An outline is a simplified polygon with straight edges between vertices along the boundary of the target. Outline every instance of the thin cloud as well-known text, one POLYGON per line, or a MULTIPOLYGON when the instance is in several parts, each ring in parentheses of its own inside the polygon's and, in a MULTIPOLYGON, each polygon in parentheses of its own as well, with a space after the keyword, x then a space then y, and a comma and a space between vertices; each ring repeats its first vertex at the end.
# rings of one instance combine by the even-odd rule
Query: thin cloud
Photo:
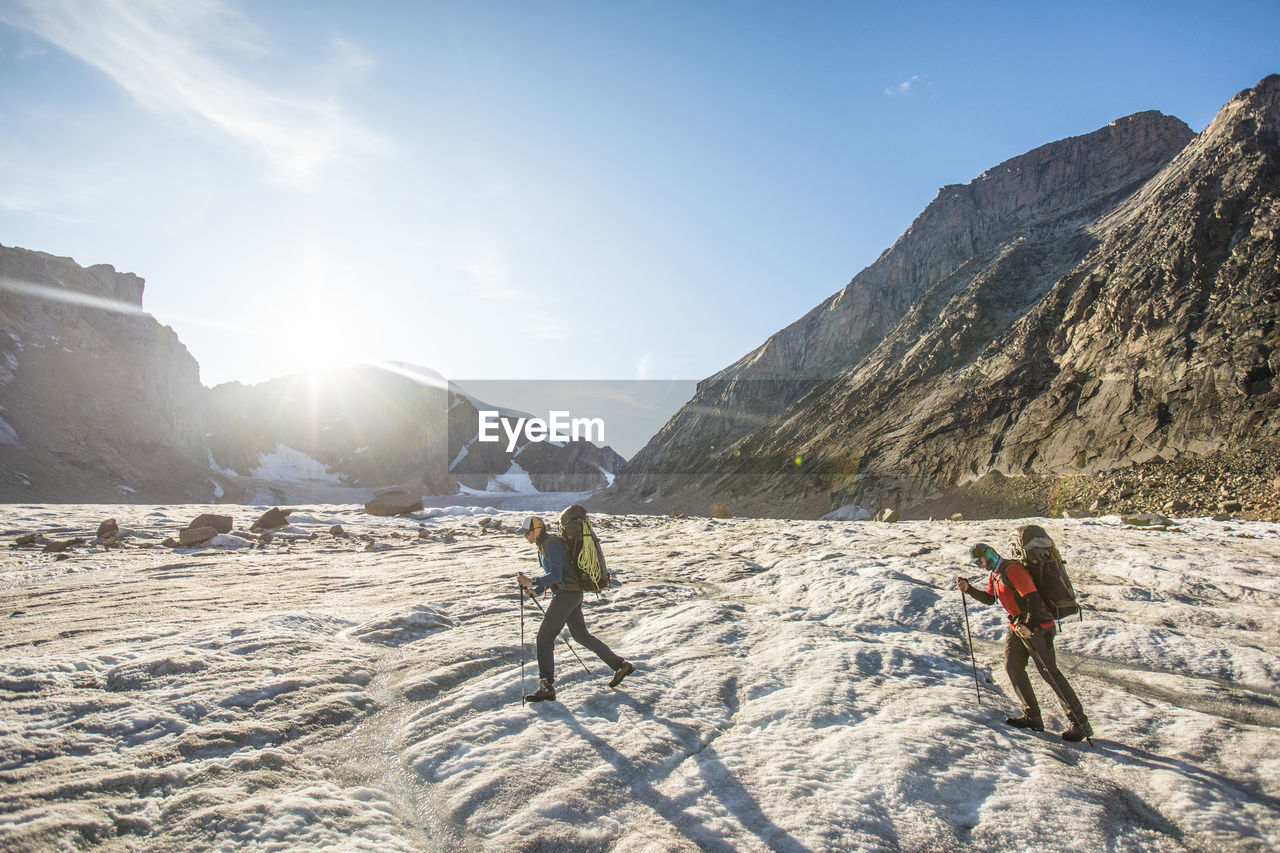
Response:
POLYGON ((217 0, 20 0, 15 5, 0 7, 0 21, 28 30, 106 74, 144 107, 158 114, 183 117, 217 129, 267 161, 278 178, 297 185, 310 185, 332 162, 353 153, 380 149, 384 142, 349 116, 331 99, 278 93, 249 80, 216 54, 263 55, 268 52, 253 38, 253 29, 239 13, 217 0))
POLYGON ((43 169, 24 162, 19 158, 0 158, 0 173, 9 177, 8 185, 0 188, 0 208, 29 214, 43 220, 68 224, 80 224, 97 221, 99 217, 88 215, 103 199, 121 191, 126 182, 118 176, 105 174, 103 170, 92 168, 73 171, 43 169))
POLYGON ((498 251, 490 250, 464 261, 460 265, 463 271, 473 279, 484 284, 493 285, 504 283, 510 278, 510 268, 504 257, 498 251))
POLYGON ((566 333, 558 319, 548 314, 539 314, 532 317, 533 335, 537 340, 560 341, 566 339, 566 333))
POLYGON ((374 57, 354 42, 340 36, 336 36, 331 39, 331 48, 339 64, 345 71, 353 73, 364 73, 378 66, 374 57))
POLYGON ((493 301, 509 301, 528 300, 533 298, 532 294, 518 289, 509 288, 494 290, 487 290, 477 291, 477 295, 481 298, 493 301))
POLYGON ((909 78, 895 85, 884 88, 885 94, 892 97, 912 95, 916 89, 920 79, 919 75, 914 75, 909 78))
POLYGON ((649 379, 653 378, 656 366, 656 360, 652 352, 645 352, 638 360, 635 366, 636 377, 639 379, 649 379))
POLYGON ((660 374, 665 374, 665 381, 681 381, 678 377, 681 370, 686 370, 687 376, 687 367, 692 364, 691 359, 685 358, 655 355, 653 351, 646 351, 637 361, 635 365, 636 380, 654 380, 659 378, 660 374))

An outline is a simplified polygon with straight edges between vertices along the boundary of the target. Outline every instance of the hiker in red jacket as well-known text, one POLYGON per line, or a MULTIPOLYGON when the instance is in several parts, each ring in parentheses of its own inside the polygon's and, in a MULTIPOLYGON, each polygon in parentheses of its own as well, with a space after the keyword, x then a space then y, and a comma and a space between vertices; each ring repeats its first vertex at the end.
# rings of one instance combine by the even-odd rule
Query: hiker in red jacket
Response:
POLYGON ((1040 674, 1055 692, 1071 726, 1061 734, 1064 740, 1075 742, 1092 737, 1093 731, 1076 694, 1056 664, 1053 642, 1057 626, 1044 604, 1031 576, 1019 562, 1003 559, 989 546, 980 542, 970 549, 970 564, 979 566, 989 571, 985 592, 976 588, 964 577, 957 577, 957 585, 962 592, 987 605, 999 601, 1008 613, 1009 627, 1004 650, 1005 670, 1022 705, 1023 716, 1006 719, 1011 726, 1044 731, 1042 715, 1026 670, 1029 657, 1033 659, 1040 674))

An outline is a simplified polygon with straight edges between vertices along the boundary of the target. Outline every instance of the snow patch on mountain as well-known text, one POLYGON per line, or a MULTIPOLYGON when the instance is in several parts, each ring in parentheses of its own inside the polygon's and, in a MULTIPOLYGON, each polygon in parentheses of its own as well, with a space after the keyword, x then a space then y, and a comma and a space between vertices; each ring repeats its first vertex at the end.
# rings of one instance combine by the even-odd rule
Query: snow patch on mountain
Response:
POLYGON ((324 464, 302 452, 283 444, 277 444, 275 451, 259 455, 258 465, 251 471, 251 476, 264 479, 295 483, 310 481, 319 481, 337 484, 342 482, 339 477, 329 472, 324 464))

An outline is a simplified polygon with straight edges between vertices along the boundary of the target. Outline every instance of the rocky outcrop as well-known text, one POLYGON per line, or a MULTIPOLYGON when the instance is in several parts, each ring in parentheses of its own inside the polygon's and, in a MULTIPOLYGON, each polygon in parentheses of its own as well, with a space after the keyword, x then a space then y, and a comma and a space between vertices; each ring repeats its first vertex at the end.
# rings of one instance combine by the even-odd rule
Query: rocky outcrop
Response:
POLYGON ((1086 474, 1186 454, 1204 454, 1280 432, 1275 384, 1280 283, 1276 253, 1280 214, 1280 148, 1277 143, 1279 77, 1271 77, 1229 103, 1206 131, 1194 139, 1178 120, 1145 112, 1083 137, 1054 143, 994 168, 965 187, 946 187, 897 244, 835 297, 702 386, 697 396, 632 463, 602 507, 648 500, 665 509, 692 509, 710 494, 726 495, 753 514, 819 515, 848 502, 910 510, 955 489, 990 490, 995 504, 1027 487, 1025 478, 1086 474), (767 393, 745 386, 762 375, 767 393), (779 378, 797 384, 771 389, 767 383, 779 378), (748 417, 759 412, 768 422, 751 426, 748 417), (782 374, 790 362, 803 374, 782 374))
POLYGON ((0 501, 126 502, 141 494, 151 501, 205 501, 215 490, 208 476, 203 419, 203 392, 196 363, 174 333, 142 310, 143 279, 105 265, 82 268, 71 259, 0 245, 0 441, 0 501))
POLYGON ((608 446, 600 447, 585 441, 575 441, 562 446, 546 443, 527 443, 513 459, 529 475, 532 485, 539 491, 550 492, 598 491, 608 486, 614 474, 624 468, 625 460, 608 446))

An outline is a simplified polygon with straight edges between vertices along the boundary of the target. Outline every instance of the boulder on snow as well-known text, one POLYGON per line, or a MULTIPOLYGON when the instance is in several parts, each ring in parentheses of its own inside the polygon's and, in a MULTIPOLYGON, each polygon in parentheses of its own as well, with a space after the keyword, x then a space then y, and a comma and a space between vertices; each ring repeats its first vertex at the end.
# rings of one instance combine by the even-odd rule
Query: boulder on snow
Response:
POLYGON ((225 534, 230 533, 233 527, 233 520, 231 516, 220 515, 216 514, 201 514, 188 524, 189 529, 204 527, 212 527, 219 533, 225 534))
POLYGON ((96 536, 100 540, 108 540, 115 539, 118 535, 119 531, 118 524, 115 518, 108 518, 101 522, 97 530, 96 536))
POLYGON ((889 523, 893 523, 898 521, 900 517, 898 511, 892 508, 883 508, 876 516, 876 520, 879 521, 889 523))
POLYGON ((203 543, 209 541, 219 534, 217 529, 211 526, 205 526, 194 528, 187 528, 179 531, 178 540, 180 545, 185 546, 189 546, 203 543))
POLYGON ((874 516, 870 511, 856 504, 847 504, 822 516, 819 520, 830 521, 858 521, 870 519, 874 516))
POLYGON ((365 512, 372 515, 385 516, 403 515, 424 509, 421 495, 411 493, 402 489, 393 489, 376 494, 373 499, 364 504, 365 512))
POLYGON ((732 518, 733 514, 730 508, 725 504, 717 502, 712 502, 709 508, 709 514, 711 518, 732 518))
POLYGON ((346 536, 345 530, 341 525, 335 524, 329 530, 330 535, 335 537, 342 538, 346 536))
POLYGON ((254 532, 271 529, 280 529, 289 526, 288 516, 294 511, 291 509, 283 510, 278 507, 273 508, 263 513, 250 529, 254 532))
POLYGON ((1156 513, 1149 512, 1122 516, 1122 524, 1129 525, 1135 527, 1167 527, 1173 524, 1172 520, 1156 513))

